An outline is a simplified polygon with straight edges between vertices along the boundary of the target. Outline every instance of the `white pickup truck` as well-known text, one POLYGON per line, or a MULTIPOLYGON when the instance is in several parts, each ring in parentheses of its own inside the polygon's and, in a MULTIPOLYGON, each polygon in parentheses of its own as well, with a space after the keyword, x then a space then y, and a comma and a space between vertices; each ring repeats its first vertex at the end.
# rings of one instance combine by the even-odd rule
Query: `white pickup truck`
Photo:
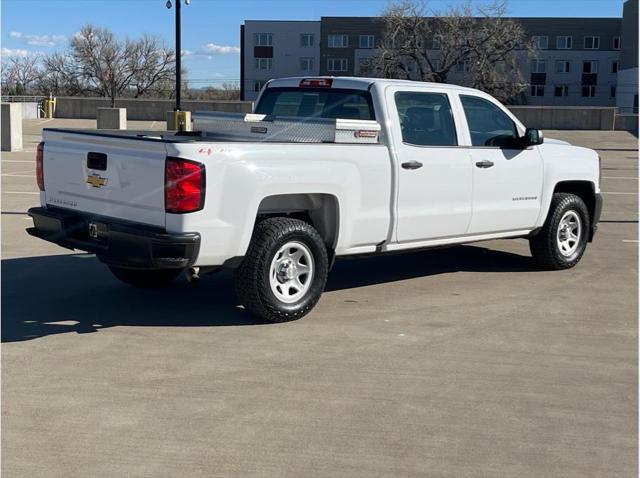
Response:
POLYGON ((36 160, 41 206, 28 211, 34 222, 29 234, 66 247, 95 253, 121 281, 143 287, 168 285, 186 270, 189 279, 225 267, 234 268, 238 299, 249 311, 271 322, 298 319, 314 308, 322 293, 335 256, 371 255, 500 238, 529 238, 531 253, 540 266, 550 270, 576 266, 594 234, 602 206, 599 156, 591 150, 544 138, 538 129, 526 129, 508 109, 484 92, 452 85, 363 78, 322 77, 276 79, 265 84, 252 115, 194 114, 194 133, 45 129, 36 160))

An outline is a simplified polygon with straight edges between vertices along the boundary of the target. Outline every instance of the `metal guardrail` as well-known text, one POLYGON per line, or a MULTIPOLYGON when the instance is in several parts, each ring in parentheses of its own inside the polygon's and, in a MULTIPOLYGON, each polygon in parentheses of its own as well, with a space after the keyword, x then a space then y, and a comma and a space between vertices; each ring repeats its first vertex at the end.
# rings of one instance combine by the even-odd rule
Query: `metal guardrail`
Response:
POLYGON ((42 96, 28 96, 8 95, 4 95, 0 97, 2 102, 24 102, 39 103, 45 100, 48 97, 42 96))

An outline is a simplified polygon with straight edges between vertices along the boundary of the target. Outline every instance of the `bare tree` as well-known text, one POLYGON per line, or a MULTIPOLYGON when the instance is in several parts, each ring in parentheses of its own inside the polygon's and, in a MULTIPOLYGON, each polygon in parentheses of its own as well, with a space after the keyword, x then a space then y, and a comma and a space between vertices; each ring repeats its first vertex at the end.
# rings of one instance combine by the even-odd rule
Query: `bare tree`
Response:
POLYGON ((5 61, 2 62, 2 90, 8 94, 25 95, 23 94, 31 93, 34 87, 39 80, 41 75, 40 60, 40 55, 30 55, 22 57, 10 57, 5 61))
POLYGON ((443 12, 433 12, 429 17, 424 3, 413 0, 401 0, 386 9, 383 15, 385 34, 377 52, 369 62, 368 73, 385 77, 438 82, 448 82, 454 74, 456 83, 484 90, 505 102, 512 100, 526 88, 518 67, 518 57, 525 57, 534 51, 532 43, 526 39, 524 30, 516 21, 506 18, 506 3, 500 2, 474 8, 470 2, 463 6, 454 6, 443 12))
POLYGON ((175 75, 175 54, 173 50, 166 47, 162 41, 157 38, 146 35, 137 40, 118 40, 112 32, 105 28, 87 25, 71 40, 69 52, 63 53, 55 53, 45 58, 44 62, 46 74, 42 82, 42 88, 55 94, 89 94, 108 97, 113 100, 118 96, 126 96, 139 97, 156 90, 160 84, 163 88, 175 75))

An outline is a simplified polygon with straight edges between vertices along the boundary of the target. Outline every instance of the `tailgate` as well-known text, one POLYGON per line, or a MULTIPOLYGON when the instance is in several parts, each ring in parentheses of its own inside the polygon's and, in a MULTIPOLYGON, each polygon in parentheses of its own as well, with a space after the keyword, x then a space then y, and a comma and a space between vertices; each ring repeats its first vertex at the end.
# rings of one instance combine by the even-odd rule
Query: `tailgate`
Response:
POLYGON ((157 226, 165 226, 164 192, 166 147, 163 142, 138 138, 111 136, 55 130, 44 130, 44 175, 46 204, 104 216, 117 218, 157 226))

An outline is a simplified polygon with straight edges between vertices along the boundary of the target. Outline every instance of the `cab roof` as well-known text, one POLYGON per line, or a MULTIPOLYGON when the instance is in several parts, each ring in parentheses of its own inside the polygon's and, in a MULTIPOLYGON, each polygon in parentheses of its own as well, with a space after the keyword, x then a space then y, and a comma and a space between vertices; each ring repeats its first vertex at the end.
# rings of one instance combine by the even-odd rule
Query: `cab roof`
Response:
POLYGON ((374 78, 360 77, 309 76, 305 77, 290 77, 274 79, 267 83, 267 88, 282 87, 298 87, 303 80, 329 79, 332 80, 331 88, 340 88, 362 90, 367 90, 374 84, 382 86, 390 85, 419 86, 431 86, 435 88, 442 88, 460 91, 474 92, 479 93, 479 90, 474 89, 451 84, 393 79, 374 78))

